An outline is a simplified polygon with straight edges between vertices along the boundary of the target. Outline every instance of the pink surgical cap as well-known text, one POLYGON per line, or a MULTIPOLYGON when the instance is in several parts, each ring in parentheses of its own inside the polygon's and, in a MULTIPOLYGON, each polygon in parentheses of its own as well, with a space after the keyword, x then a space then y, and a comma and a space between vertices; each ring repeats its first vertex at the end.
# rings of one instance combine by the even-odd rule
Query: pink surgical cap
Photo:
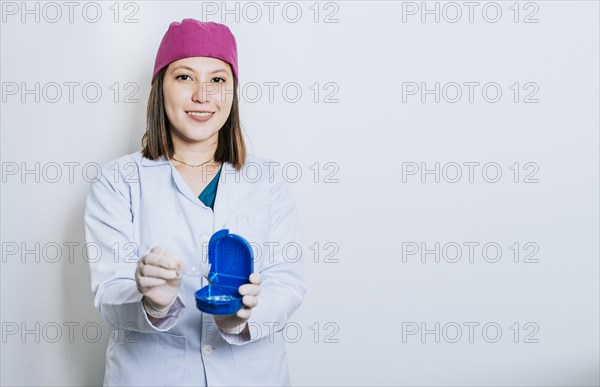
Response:
POLYGON ((238 79, 237 56, 237 48, 234 36, 226 25, 213 22, 203 22, 193 19, 188 18, 178 22, 171 23, 160 44, 156 57, 152 80, 160 70, 175 61, 183 58, 200 56, 217 58, 230 64, 236 80, 238 79))

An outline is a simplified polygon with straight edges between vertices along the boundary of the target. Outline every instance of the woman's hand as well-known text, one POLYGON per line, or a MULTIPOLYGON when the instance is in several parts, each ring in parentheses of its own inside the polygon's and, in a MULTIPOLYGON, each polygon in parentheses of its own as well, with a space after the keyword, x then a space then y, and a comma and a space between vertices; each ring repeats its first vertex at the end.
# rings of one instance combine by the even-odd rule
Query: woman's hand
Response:
POLYGON ((213 315, 215 321, 217 325, 223 332, 233 334, 239 334, 248 329, 247 325, 247 321, 251 315, 251 311, 258 303, 258 296, 260 293, 260 285, 262 281, 260 274, 255 272, 251 274, 249 278, 250 282, 240 286, 238 290, 242 297, 243 307, 234 314, 222 316, 223 315, 213 315))
POLYGON ((143 300, 144 306, 149 315, 156 318, 160 318, 166 315, 177 295, 181 284, 181 276, 178 276, 176 269, 181 266, 181 262, 174 252, 160 246, 156 246, 151 249, 139 259, 137 266, 135 277, 138 291, 144 295, 143 300))

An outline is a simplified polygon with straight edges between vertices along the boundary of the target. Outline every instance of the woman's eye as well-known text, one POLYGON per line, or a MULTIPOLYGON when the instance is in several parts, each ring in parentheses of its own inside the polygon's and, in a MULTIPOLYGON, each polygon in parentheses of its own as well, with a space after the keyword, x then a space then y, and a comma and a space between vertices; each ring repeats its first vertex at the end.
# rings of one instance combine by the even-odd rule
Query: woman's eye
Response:
POLYGON ((225 79, 224 79, 220 77, 216 77, 212 79, 214 80, 212 81, 217 80, 221 80, 216 82, 219 83, 225 82, 225 79))
POLYGON ((186 80, 190 78, 189 75, 188 75, 182 74, 184 75, 180 75, 176 76, 176 79, 186 80), (186 77, 185 79, 183 78, 186 77))

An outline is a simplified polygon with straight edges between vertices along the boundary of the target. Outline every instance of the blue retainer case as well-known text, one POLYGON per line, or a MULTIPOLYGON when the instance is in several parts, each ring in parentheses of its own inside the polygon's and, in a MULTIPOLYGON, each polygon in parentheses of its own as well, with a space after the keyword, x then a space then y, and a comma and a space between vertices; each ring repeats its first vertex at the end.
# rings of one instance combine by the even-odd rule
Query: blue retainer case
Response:
POLYGON ((211 283, 195 292, 196 305, 198 309, 204 312, 217 315, 227 315, 236 313, 242 306, 242 297, 238 291, 239 286, 249 282, 249 277, 253 271, 253 250, 246 239, 236 234, 230 234, 227 228, 214 233, 209 242, 208 251, 208 256, 210 267, 208 278, 211 283))

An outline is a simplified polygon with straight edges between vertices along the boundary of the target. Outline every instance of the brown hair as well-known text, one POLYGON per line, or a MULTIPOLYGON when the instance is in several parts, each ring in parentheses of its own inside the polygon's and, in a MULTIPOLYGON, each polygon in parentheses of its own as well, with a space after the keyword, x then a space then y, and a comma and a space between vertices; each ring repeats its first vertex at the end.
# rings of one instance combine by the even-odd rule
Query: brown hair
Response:
MULTIPOLYGON (((166 71, 166 65, 153 79, 147 107, 147 118, 146 131, 142 139, 142 155, 149 159, 156 160, 162 155, 169 161, 175 152, 171 136, 170 127, 171 126, 165 111, 163 93, 163 82, 166 71)), ((213 159, 218 162, 229 162, 239 171, 245 162, 246 158, 246 148, 242 133, 242 129, 239 114, 238 96, 237 92, 238 86, 237 81, 234 76, 233 80, 234 86, 232 107, 228 118, 219 132, 217 148, 213 159)))

